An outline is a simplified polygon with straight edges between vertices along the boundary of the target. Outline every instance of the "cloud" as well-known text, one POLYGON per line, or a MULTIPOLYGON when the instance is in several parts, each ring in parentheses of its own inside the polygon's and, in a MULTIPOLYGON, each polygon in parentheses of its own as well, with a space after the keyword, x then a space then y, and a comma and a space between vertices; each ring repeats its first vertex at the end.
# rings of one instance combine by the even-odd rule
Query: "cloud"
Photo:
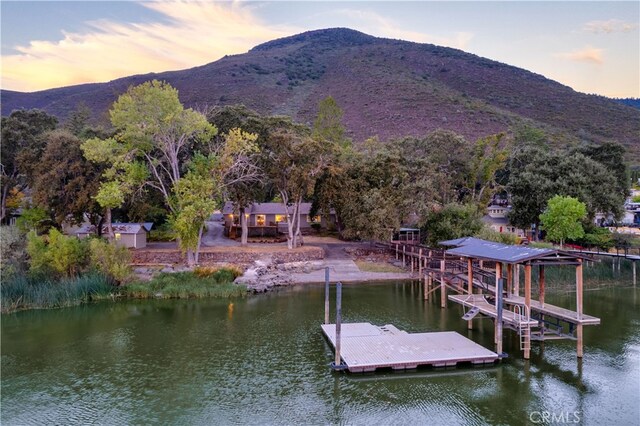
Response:
POLYGON ((328 15, 336 16, 346 18, 348 22, 348 26, 372 35, 389 38, 399 39, 423 43, 430 43, 464 50, 468 45, 474 35, 468 32, 455 32, 453 36, 447 37, 432 35, 426 33, 404 29, 402 26, 392 20, 372 11, 351 9, 336 9, 331 11, 328 15))
POLYGON ((639 28, 638 23, 632 23, 619 20, 615 19, 611 19, 604 21, 592 21, 585 23, 583 27, 583 31, 597 34, 601 33, 608 34, 620 32, 624 33, 632 31, 639 28))
POLYGON ((599 65, 604 63, 603 56, 604 50, 600 48, 596 48, 591 46, 586 46, 584 48, 565 53, 561 53, 554 55, 556 57, 573 61, 590 63, 599 65))
POLYGON ((216 60, 225 55, 241 53, 260 43, 300 32, 299 28, 267 25, 255 17, 252 6, 235 2, 230 3, 177 1, 179 2, 144 2, 140 4, 161 14, 165 19, 161 22, 127 24, 104 20, 87 23, 87 31, 82 33, 63 33, 64 38, 57 41, 33 41, 27 46, 16 47, 17 54, 2 56, 2 88, 12 90, 31 91, 82 83, 104 81, 135 74, 188 68, 216 60))

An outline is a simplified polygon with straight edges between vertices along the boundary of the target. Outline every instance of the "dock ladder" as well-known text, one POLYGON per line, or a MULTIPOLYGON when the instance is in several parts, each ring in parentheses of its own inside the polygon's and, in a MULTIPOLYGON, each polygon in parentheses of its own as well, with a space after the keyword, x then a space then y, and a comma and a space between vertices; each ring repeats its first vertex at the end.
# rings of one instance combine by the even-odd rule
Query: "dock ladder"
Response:
POLYGON ((526 305, 515 304, 514 307, 514 314, 518 320, 517 325, 517 331, 519 336, 520 346, 520 350, 530 349, 530 342, 531 332, 529 323, 530 319, 530 315, 529 310, 526 305))

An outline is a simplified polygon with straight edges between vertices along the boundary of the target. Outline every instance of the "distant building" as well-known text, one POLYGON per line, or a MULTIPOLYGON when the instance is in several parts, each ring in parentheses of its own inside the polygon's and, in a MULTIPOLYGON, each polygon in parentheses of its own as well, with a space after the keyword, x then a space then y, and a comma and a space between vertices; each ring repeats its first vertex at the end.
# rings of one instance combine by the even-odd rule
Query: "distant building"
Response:
POLYGON ((481 219, 484 223, 495 231, 501 233, 511 233, 516 235, 519 237, 524 238, 525 234, 524 230, 517 228, 509 223, 508 217, 508 213, 510 210, 510 206, 493 204, 487 208, 487 214, 481 219))
MULTIPOLYGON (((145 248, 147 243, 147 234, 151 229, 154 223, 112 223, 114 238, 117 244, 129 248, 138 249, 145 248)), ((69 235, 74 235, 81 239, 97 235, 97 231, 96 226, 86 223, 78 227, 70 226, 65 229, 65 233, 69 235)), ((106 235, 108 232, 106 225, 102 226, 102 235, 106 235)))

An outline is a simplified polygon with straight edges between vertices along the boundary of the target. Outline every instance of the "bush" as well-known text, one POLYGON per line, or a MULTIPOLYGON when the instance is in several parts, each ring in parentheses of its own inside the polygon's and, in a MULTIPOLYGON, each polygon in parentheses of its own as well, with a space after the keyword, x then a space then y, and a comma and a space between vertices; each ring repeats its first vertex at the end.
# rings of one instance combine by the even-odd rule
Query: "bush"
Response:
POLYGON ((22 272, 26 269, 27 264, 26 239, 24 234, 15 226, 0 226, 0 275, 3 281, 9 279, 22 272))
POLYGON ((132 272, 130 267, 131 257, 129 250, 126 247, 118 246, 114 243, 101 239, 93 238, 89 241, 90 263, 91 267, 105 275, 116 283, 120 284, 125 282, 130 279, 132 272))
POLYGON ((38 237, 34 231, 29 232, 27 239, 27 252, 30 258, 30 273, 37 275, 42 275, 46 276, 52 274, 58 277, 75 277, 87 269, 88 264, 87 247, 87 243, 75 237, 65 236, 55 229, 51 229, 48 236, 38 237))
POLYGON ((150 232, 148 238, 149 242, 170 242, 176 240, 176 233, 171 227, 170 223, 166 222, 150 232))
POLYGON ((502 233, 498 232, 487 226, 485 226, 481 231, 474 235, 475 237, 486 240, 500 243, 513 245, 517 244, 518 240, 517 235, 510 233, 502 233))

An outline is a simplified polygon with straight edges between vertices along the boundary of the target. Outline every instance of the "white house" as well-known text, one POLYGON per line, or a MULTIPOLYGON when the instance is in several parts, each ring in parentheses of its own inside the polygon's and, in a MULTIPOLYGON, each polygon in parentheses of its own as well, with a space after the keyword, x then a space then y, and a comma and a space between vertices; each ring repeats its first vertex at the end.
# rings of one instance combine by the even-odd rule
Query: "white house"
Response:
POLYGON ((507 216, 510 209, 510 207, 493 204, 487 208, 487 214, 481 219, 485 224, 497 232, 504 233, 511 233, 516 235, 519 237, 524 238, 525 234, 524 230, 517 228, 509 223, 507 216))

